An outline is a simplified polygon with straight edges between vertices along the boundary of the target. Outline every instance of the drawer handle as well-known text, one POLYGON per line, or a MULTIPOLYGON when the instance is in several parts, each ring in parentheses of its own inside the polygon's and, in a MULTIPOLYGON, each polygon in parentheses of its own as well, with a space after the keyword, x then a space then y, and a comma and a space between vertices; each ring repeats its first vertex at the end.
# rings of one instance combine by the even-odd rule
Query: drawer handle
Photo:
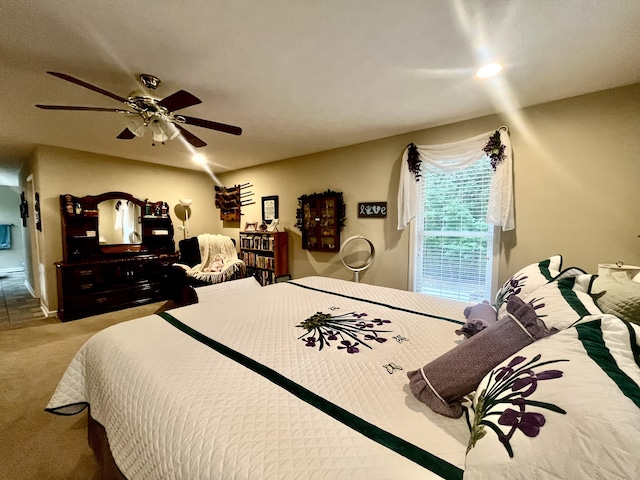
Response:
POLYGON ((83 284, 80 286, 81 290, 88 290, 93 288, 93 284, 91 283, 87 284, 83 284))
POLYGON ((84 276, 88 276, 92 274, 94 272, 91 270, 80 270, 79 273, 79 275, 84 276))
POLYGON ((95 303, 100 304, 104 303, 108 300, 107 299, 106 297, 101 297, 103 298, 97 298, 95 301, 95 303))

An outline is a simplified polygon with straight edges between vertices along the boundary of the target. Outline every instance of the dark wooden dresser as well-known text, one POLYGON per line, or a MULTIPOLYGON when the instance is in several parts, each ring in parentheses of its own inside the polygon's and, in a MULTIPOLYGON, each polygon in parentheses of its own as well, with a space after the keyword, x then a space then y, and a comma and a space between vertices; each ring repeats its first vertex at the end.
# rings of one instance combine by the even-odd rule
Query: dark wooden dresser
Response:
POLYGON ((58 290, 58 318, 64 321, 81 318, 97 314, 163 300, 167 298, 166 285, 169 267, 178 260, 178 254, 162 254, 158 255, 135 255, 127 257, 81 262, 66 263, 62 262, 56 263, 58 290))
POLYGON ((178 258, 173 237, 174 230, 168 211, 168 205, 164 202, 149 203, 122 192, 111 192, 95 196, 77 197, 69 195, 60 195, 62 225, 63 261, 55 263, 57 275, 58 295, 58 316, 61 320, 66 321, 168 299, 167 280, 171 266, 178 258), (126 214, 127 220, 123 222, 121 209, 127 208, 126 214), (121 225, 113 231, 114 217, 116 226, 121 225), (128 243, 115 243, 123 239, 128 243))

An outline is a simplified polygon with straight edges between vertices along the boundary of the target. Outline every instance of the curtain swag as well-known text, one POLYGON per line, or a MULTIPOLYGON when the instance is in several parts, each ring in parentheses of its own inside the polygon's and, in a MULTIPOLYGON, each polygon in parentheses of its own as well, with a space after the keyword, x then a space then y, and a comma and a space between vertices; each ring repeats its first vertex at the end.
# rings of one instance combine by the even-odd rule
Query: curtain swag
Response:
POLYGON ((486 220, 489 224, 501 226, 503 231, 513 230, 515 226, 513 203, 513 174, 512 151, 508 128, 503 125, 496 130, 488 132, 463 140, 450 143, 424 146, 409 144, 403 153, 398 194, 398 230, 405 229, 418 212, 420 199, 418 185, 423 167, 432 172, 452 172, 466 168, 485 156, 489 156, 494 173, 491 180, 489 201, 486 220))

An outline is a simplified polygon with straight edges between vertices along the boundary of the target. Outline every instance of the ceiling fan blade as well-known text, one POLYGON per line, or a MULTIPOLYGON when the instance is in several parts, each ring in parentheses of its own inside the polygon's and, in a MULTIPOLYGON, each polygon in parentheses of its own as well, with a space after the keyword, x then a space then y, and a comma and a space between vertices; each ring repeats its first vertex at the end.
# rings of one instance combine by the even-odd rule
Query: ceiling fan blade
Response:
POLYGON ((207 144, 202 140, 187 130, 179 124, 176 123, 175 126, 180 130, 182 135, 188 143, 197 148, 206 146, 207 144))
POLYGON ((85 111, 94 111, 111 112, 129 114, 134 114, 136 113, 125 110, 112 108, 95 107, 73 106, 42 105, 37 103, 36 107, 41 109, 50 110, 62 110, 85 111))
POLYGON ((57 72, 48 71, 47 73, 67 81, 71 82, 88 89, 104 95, 121 102, 126 103, 128 99, 107 91, 101 88, 88 83, 76 78, 69 75, 57 72))
POLYGON ((240 127, 224 124, 207 120, 186 116, 180 115, 185 119, 185 123, 191 125, 197 126, 236 135, 241 135, 242 131, 240 127))
POLYGON ((188 92, 183 90, 179 90, 173 94, 159 101, 158 104, 166 108, 171 112, 194 105, 202 103, 200 99, 188 92))
POLYGON ((131 131, 127 128, 126 128, 115 138, 122 139, 131 139, 135 138, 136 135, 131 131))

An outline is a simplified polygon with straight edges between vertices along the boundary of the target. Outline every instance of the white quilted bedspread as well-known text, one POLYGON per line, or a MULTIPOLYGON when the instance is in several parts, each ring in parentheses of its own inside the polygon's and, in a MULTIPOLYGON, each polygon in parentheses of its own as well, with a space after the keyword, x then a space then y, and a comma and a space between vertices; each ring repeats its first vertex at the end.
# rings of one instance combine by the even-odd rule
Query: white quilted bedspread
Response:
MULTIPOLYGON (((251 370, 190 337, 156 314, 108 328, 92 337, 75 356, 59 384, 47 408, 63 414, 77 413, 88 402, 93 417, 105 427, 115 461, 128 479, 411 479, 438 478, 434 473, 338 421, 251 370)), ((397 290, 311 276, 298 281, 245 290, 170 311, 171 316, 220 343, 254 359, 353 414, 463 470, 469 433, 464 417, 456 420, 438 416, 410 394, 406 372, 418 368, 455 346, 462 339, 454 333, 456 323, 409 312, 419 311, 464 321, 463 310, 467 304, 397 290), (339 316, 366 313, 362 321, 389 320, 373 327, 391 331, 377 334, 387 341, 365 340, 372 348, 359 344, 357 353, 352 353, 338 339, 320 349, 298 325, 318 312, 339 316), (315 289, 339 293, 333 295, 315 289)))

